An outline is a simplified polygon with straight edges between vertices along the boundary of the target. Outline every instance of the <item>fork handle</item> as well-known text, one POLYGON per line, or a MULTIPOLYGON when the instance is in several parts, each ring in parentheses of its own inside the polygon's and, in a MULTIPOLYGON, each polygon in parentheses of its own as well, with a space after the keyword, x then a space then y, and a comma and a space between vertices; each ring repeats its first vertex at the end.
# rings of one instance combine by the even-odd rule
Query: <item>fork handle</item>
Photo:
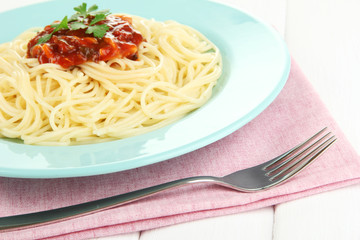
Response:
POLYGON ((26 214, 4 217, 0 217, 0 232, 7 231, 11 231, 46 225, 52 223, 71 219, 91 214, 102 211, 142 199, 160 192, 187 184, 194 183, 201 183, 208 182, 219 183, 219 179, 211 176, 199 176, 197 177, 191 177, 177 180, 142 189, 106 198, 60 208, 44 211, 26 214))

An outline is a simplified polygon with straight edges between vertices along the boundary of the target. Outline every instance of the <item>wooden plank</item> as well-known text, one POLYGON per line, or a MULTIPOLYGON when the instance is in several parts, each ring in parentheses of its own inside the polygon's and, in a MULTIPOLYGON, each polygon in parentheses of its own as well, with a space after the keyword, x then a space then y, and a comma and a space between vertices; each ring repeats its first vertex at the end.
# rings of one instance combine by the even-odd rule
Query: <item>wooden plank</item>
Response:
POLYGON ((301 240, 305 239, 309 240, 313 239, 320 240, 337 240, 341 239, 352 240, 356 240, 360 239, 360 223, 359 219, 360 211, 360 185, 355 185, 350 187, 324 193, 282 204, 276 206, 275 214, 274 233, 274 240, 301 240))
POLYGON ((140 240, 169 240, 167 239, 176 240, 190 239, 203 240, 224 240, 245 239, 272 240, 273 216, 273 207, 268 207, 257 210, 244 213, 205 219, 167 227, 142 232, 140 240))

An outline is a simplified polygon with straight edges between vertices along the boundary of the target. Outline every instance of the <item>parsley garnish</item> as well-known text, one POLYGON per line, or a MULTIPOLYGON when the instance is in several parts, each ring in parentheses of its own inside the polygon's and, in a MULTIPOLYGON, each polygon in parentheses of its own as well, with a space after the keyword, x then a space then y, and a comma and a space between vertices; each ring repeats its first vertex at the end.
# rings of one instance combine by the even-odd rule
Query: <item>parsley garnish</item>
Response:
POLYGON ((44 35, 39 39, 37 44, 41 44, 49 41, 54 33, 61 30, 67 30, 67 29, 71 30, 86 29, 85 33, 89 34, 93 34, 94 37, 100 38, 104 37, 104 36, 109 28, 106 24, 96 25, 95 24, 101 21, 106 19, 106 17, 110 14, 109 10, 102 10, 98 11, 98 6, 94 5, 88 8, 86 3, 83 3, 73 9, 77 12, 69 18, 66 15, 60 23, 53 24, 50 26, 54 28, 52 33, 44 35), (89 18, 89 16, 93 18, 89 24, 85 24, 85 19, 89 18))
POLYGON ((62 21, 58 24, 54 24, 50 26, 54 28, 54 29, 52 33, 51 34, 47 34, 43 36, 38 40, 38 44, 41 44, 46 42, 51 39, 51 38, 53 34, 61 29, 69 29, 68 27, 68 23, 67 16, 65 16, 62 21))

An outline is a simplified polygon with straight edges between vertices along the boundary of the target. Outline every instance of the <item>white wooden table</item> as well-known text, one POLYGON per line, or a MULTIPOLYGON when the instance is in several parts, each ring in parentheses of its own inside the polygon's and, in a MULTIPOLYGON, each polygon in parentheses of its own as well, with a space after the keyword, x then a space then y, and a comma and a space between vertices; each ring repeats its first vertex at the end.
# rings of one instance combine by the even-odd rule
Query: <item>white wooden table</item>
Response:
MULTIPOLYGON (((217 1, 242 9, 259 17, 276 27, 287 43, 291 53, 309 79, 356 150, 360 154, 360 20, 360 1, 355 0, 218 0, 217 1)), ((138 239, 145 240, 192 239, 203 240, 233 239, 280 240, 298 239, 335 240, 343 239, 350 240, 360 240, 360 185, 355 185, 338 190, 328 192, 278 205, 244 213, 202 220, 141 232, 109 237, 103 239, 133 240, 138 239)), ((25 0, 9 1, 1 0, 0 12, 44 0, 25 0)))

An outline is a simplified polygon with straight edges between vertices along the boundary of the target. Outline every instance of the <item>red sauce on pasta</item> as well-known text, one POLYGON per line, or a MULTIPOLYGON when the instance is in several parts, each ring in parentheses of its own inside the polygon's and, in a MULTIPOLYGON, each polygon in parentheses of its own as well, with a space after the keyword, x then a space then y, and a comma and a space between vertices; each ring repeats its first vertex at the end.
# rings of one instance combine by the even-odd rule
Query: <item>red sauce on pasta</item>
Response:
MULTIPOLYGON (((34 38, 29 41, 27 56, 29 58, 37 58, 41 64, 46 63, 54 63, 66 68, 84 63, 88 61, 96 62, 103 61, 107 61, 116 58, 128 58, 132 60, 137 60, 138 56, 138 47, 143 40, 143 38, 141 34, 132 27, 132 18, 123 16, 111 15, 96 24, 106 24, 109 28, 109 29, 103 38, 97 38, 90 34, 85 33, 86 29, 70 30, 60 30, 54 33, 49 41, 41 44, 37 44, 39 39, 44 35, 52 33, 54 29, 51 25, 46 26, 43 31, 37 34, 34 38)), ((91 18, 86 19, 87 23, 91 22, 91 18)))

